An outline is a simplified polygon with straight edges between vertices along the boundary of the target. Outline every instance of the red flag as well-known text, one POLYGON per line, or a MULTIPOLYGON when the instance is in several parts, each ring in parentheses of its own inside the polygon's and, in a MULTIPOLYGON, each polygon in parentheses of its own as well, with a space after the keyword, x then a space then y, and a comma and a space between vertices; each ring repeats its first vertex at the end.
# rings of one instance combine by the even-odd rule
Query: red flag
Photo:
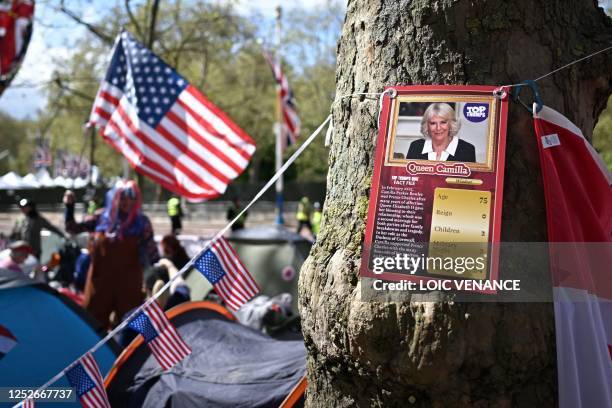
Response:
POLYGON ((540 155, 547 209, 548 236, 550 243, 550 265, 553 282, 553 296, 555 304, 555 313, 560 407, 579 407, 612 406, 612 356, 609 351, 612 344, 612 276, 610 266, 612 262, 612 177, 601 159, 577 127, 561 114, 544 106, 542 110, 534 119, 537 139, 540 155))
POLYGON ((126 32, 122 32, 117 38, 109 68, 96 96, 89 122, 98 126, 104 139, 127 158, 134 168, 171 191, 192 200, 210 199, 221 195, 232 180, 243 172, 255 150, 255 145, 252 139, 223 112, 170 67, 126 32))
POLYGON ((33 13, 34 13, 34 2, 31 0, 13 0, 0 5, 0 81, 4 82, 6 78, 9 79, 15 74, 17 69, 25 54, 25 51, 31 37, 33 13))

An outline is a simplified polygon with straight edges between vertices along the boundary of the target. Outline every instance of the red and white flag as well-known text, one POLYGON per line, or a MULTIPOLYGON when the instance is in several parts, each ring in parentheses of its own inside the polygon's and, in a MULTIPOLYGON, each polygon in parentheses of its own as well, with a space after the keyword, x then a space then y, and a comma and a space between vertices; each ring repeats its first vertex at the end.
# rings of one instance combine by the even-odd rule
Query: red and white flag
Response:
POLYGON ((25 399, 27 400, 22 401, 21 406, 23 408, 33 408, 35 407, 35 403, 34 400, 30 399, 25 399))
POLYGON ((612 176, 601 159, 577 127, 561 114, 544 106, 540 113, 533 118, 540 155, 547 208, 547 221, 550 250, 550 265, 553 283, 557 347, 559 406, 563 408, 612 407, 612 268, 612 176))
POLYGON ((154 301, 143 308, 142 312, 131 320, 128 326, 141 334, 158 362, 166 371, 179 362, 191 353, 191 349, 183 340, 156 301, 154 301))
POLYGON ((32 33, 32 25, 34 10, 34 0, 9 0, 0 3, 0 83, 10 79, 15 74, 17 69, 23 58, 32 33))
POLYGON ((288 80, 282 69, 280 62, 275 61, 268 52, 263 50, 264 57, 272 70, 280 95, 281 102, 282 130, 283 134, 282 145, 283 150, 288 145, 295 144, 299 135, 301 123, 297 111, 297 107, 294 100, 293 93, 289 85, 288 80))
POLYGON ((96 96, 90 117, 90 123, 97 126, 105 140, 126 157, 134 169, 147 176, 167 189, 188 199, 195 200, 211 199, 224 193, 227 185, 245 169, 255 149, 254 141, 223 112, 162 60, 124 31, 117 38, 108 70, 96 96))
POLYGON ((17 345, 17 340, 11 332, 4 326, 0 325, 0 360, 3 357, 17 345))
POLYGON ((87 353, 74 366, 67 370, 65 374, 71 386, 75 388, 76 393, 82 406, 86 408, 111 408, 104 386, 103 379, 95 359, 91 353, 87 353))
POLYGON ((223 237, 219 237, 194 263, 194 267, 204 275, 213 286, 217 293, 232 310, 237 310, 252 298, 259 292, 259 287, 234 250, 228 242, 223 237))

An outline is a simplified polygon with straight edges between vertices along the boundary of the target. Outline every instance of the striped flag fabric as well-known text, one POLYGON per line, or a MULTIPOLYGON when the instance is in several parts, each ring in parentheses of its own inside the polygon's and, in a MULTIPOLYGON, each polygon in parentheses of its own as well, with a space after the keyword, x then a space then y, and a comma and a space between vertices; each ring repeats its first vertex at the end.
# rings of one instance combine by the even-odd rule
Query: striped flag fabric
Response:
POLYGON ((191 353, 191 349, 183 340, 156 301, 154 301, 144 307, 142 311, 127 325, 142 335, 145 341, 150 348, 153 355, 164 370, 168 370, 191 353))
POLYGON ((71 386, 75 388, 76 393, 83 407, 88 408, 111 408, 103 383, 103 379, 95 359, 91 353, 87 353, 71 368, 67 370, 65 374, 71 386))
POLYGON ((580 129, 565 117, 552 109, 545 106, 534 118, 535 131, 539 150, 546 204, 550 267, 553 285, 559 402, 559 408, 612 407, 612 278, 610 266, 612 262, 612 176, 603 161, 583 135, 580 129))
POLYGON ((194 263, 195 268, 202 273, 213 286, 217 293, 232 310, 237 310, 252 298, 259 292, 259 287, 243 264, 234 250, 228 242, 222 237, 213 242, 210 248, 203 253, 194 263))
POLYGON ((173 192, 193 201, 213 198, 222 194, 229 183, 243 172, 255 150, 254 141, 223 112, 156 55, 133 38, 127 31, 123 31, 116 39, 109 68, 96 96, 90 117, 89 123, 97 126, 104 140, 125 156, 133 168, 173 192))
POLYGON ((294 100, 293 93, 289 85, 288 80, 282 69, 280 62, 275 61, 268 51, 264 50, 263 53, 266 60, 271 68, 280 93, 281 101, 282 131, 283 129, 283 149, 289 145, 295 144, 300 132, 301 123, 297 111, 297 107, 294 100))
POLYGON ((26 399, 28 400, 24 400, 21 404, 21 407, 24 408, 33 408, 35 407, 35 403, 34 400, 30 399, 26 399))
POLYGON ((0 360, 17 345, 17 340, 11 332, 4 326, 0 325, 0 360))
POLYGON ((49 167, 52 162, 52 157, 50 149, 48 145, 40 145, 36 147, 34 155, 34 167, 37 169, 43 167, 49 167))

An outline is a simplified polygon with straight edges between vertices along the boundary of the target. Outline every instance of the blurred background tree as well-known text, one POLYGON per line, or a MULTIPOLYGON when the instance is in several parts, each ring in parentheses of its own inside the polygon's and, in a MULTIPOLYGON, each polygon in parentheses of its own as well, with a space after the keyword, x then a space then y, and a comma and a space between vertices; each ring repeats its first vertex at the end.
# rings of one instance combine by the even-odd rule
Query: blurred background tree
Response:
MULTIPOLYGON (((248 169, 239 180, 266 181, 274 172, 274 144, 273 125, 275 114, 275 85, 271 71, 262 55, 262 47, 273 48, 274 18, 253 12, 247 14, 235 2, 175 1, 160 1, 154 32, 153 50, 226 112, 256 141, 257 150, 248 169)), ((19 121, 0 115, 0 125, 18 127, 10 149, 20 150, 20 155, 10 168, 24 174, 31 170, 31 156, 35 139, 41 135, 49 141, 52 152, 61 149, 87 158, 92 135, 84 129, 99 83, 105 72, 115 36, 124 27, 143 43, 148 44, 154 2, 117 1, 103 12, 93 17, 85 11, 87 3, 50 0, 51 4, 76 23, 87 28, 86 35, 75 41, 71 58, 54 61, 53 79, 46 85, 47 105, 33 121, 19 121), (31 148, 28 153, 17 145, 26 141, 31 148)), ((330 1, 324 6, 288 9, 284 14, 282 48, 284 67, 295 95, 302 124, 302 141, 316 128, 329 112, 329 107, 334 95, 335 50, 345 10, 339 1, 330 1)), ((298 160, 294 169, 286 175, 286 180, 324 181, 327 173, 327 154, 322 137, 298 160)), ((95 161, 106 178, 122 175, 122 157, 108 145, 97 142, 95 161)), ((285 152, 286 157, 295 151, 295 146, 285 152)), ((8 147, 9 139, 2 139, 8 147)), ((2 165, 8 168, 6 159, 2 165)))
POLYGON ((593 131, 593 143, 595 148, 602 156, 609 170, 612 170, 612 95, 608 100, 607 107, 601 114, 598 122, 593 131))

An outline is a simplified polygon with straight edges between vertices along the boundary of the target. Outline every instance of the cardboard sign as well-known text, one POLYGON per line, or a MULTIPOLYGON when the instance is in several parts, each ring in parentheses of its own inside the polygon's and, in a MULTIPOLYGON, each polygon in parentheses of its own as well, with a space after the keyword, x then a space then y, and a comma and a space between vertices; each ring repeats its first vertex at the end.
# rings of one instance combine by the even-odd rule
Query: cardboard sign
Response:
POLYGON ((383 101, 373 177, 360 275, 384 280, 475 279, 497 279, 498 254, 495 243, 499 243, 503 189, 505 138, 507 114, 507 99, 493 96, 494 86, 407 86, 393 88, 392 97, 387 93, 383 101))

